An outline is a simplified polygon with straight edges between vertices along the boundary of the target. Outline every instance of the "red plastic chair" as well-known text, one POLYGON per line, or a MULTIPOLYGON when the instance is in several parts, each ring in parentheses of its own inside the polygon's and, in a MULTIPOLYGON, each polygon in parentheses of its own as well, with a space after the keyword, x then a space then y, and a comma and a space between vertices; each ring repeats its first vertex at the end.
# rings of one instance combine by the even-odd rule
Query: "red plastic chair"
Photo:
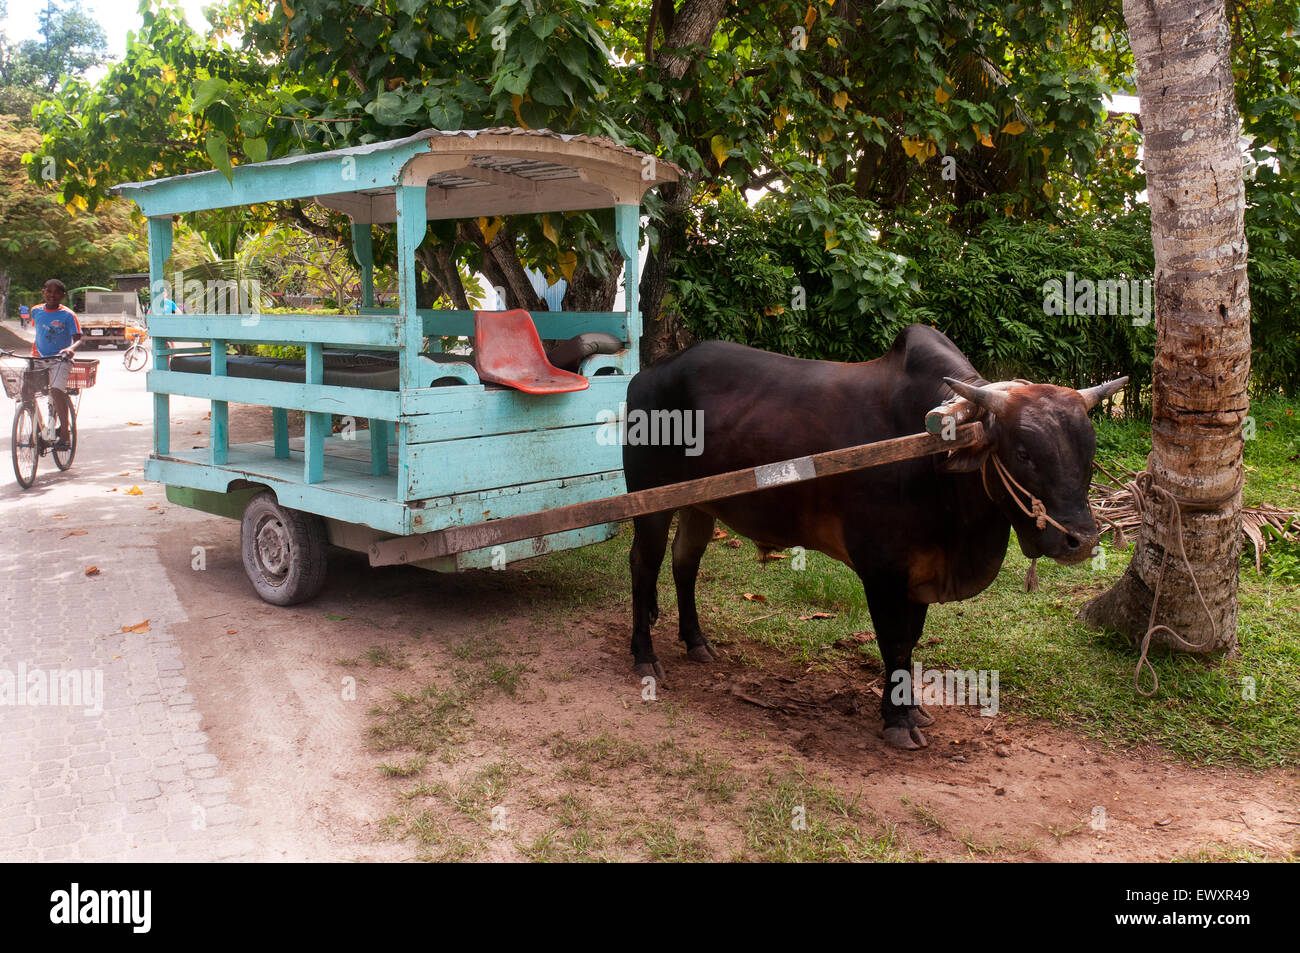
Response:
POLYGON ((530 314, 521 308, 502 312, 482 311, 475 312, 475 354, 478 374, 481 380, 504 385, 532 394, 564 393, 587 389, 590 381, 581 375, 557 368, 548 361, 530 314))

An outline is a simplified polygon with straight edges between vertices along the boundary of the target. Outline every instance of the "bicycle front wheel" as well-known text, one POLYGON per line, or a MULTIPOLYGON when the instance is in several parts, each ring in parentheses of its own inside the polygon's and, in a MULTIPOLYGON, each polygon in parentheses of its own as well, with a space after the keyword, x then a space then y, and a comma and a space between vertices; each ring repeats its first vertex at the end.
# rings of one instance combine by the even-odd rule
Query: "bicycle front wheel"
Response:
POLYGON ((35 479, 39 456, 38 439, 34 406, 28 401, 17 406, 12 429, 11 452, 14 472, 18 483, 24 489, 32 487, 35 479))
POLYGON ((149 353, 147 349, 141 345, 137 344, 132 344, 126 351, 124 355, 124 365, 128 371, 140 371, 146 364, 148 359, 149 353))
POLYGON ((69 449, 65 451, 53 450, 52 454, 55 464, 60 470, 65 471, 71 466, 77 447, 77 437, 76 410, 74 406, 69 406, 69 423, 68 427, 69 443, 69 449))

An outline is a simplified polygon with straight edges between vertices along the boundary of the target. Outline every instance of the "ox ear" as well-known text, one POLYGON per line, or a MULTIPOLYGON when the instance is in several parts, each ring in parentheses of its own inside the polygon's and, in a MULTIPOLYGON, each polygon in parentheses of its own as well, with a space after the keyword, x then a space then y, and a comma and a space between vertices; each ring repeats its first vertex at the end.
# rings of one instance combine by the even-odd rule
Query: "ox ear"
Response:
POLYGON ((993 448, 993 442, 989 439, 981 443, 964 447, 950 452, 947 457, 940 464, 940 469, 947 473, 961 473, 978 471, 983 467, 993 448))

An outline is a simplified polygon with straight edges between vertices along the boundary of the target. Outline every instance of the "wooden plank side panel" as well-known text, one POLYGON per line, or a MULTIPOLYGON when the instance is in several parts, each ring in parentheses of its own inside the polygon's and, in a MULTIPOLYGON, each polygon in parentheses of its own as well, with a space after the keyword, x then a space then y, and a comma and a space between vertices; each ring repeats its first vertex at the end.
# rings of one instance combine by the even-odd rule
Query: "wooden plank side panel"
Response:
POLYGON ((151 337, 182 341, 204 341, 216 338, 230 341, 293 344, 315 341, 328 345, 347 345, 392 348, 400 347, 402 323, 400 317, 385 315, 355 316, 345 315, 240 314, 150 314, 147 320, 151 337))
POLYGON ((491 491, 469 493, 418 501, 412 504, 411 529, 413 533, 437 531, 449 527, 533 513, 548 506, 565 506, 623 495, 627 491, 622 469, 599 474, 509 487, 491 491))
POLYGON ((414 564, 419 567, 441 571, 457 571, 469 569, 508 569, 516 562, 552 553, 608 541, 618 535, 621 526, 617 523, 610 523, 506 544, 485 549, 466 551, 436 560, 414 564))
POLYGON ((476 439, 406 445, 404 449, 410 474, 406 498, 410 500, 597 473, 622 467, 622 449, 616 438, 610 443, 610 428, 603 424, 481 437, 476 439))
POLYGON ((409 517, 406 505, 396 498, 396 481, 392 478, 374 478, 367 473, 343 475, 327 469, 324 482, 312 485, 302 484, 303 456, 296 451, 289 460, 275 459, 272 447, 231 446, 231 462, 221 467, 207 465, 207 450, 177 452, 167 457, 150 457, 145 464, 145 478, 171 486, 189 487, 219 493, 226 492, 232 481, 241 480, 270 487, 281 504, 313 514, 368 526, 380 531, 400 536, 409 532, 409 517))
POLYGON ((588 390, 560 394, 532 395, 508 388, 480 388, 473 394, 461 394, 456 387, 429 389, 440 393, 430 394, 427 400, 418 400, 408 394, 403 404, 409 411, 418 407, 425 412, 410 419, 412 440, 415 444, 529 430, 542 430, 617 421, 621 416, 630 376, 606 376, 592 379, 588 390))
MULTIPOLYGON (((149 263, 151 290, 163 288, 165 266, 171 250, 173 238, 173 220, 169 217, 149 217, 148 224, 149 263)), ((165 393, 158 393, 156 388, 148 387, 153 392, 154 452, 166 454, 170 448, 170 407, 169 396, 165 393)), ((153 365, 154 371, 165 370, 168 365, 167 353, 156 345, 160 342, 154 341, 153 365)), ((145 321, 150 323, 161 315, 151 314, 145 321)), ((151 300, 159 300, 156 295, 151 300)))
POLYGON ((393 420, 400 416, 401 399, 398 392, 373 390, 329 385, 312 385, 244 378, 221 377, 155 369, 147 373, 147 387, 156 394, 172 394, 249 404, 308 411, 333 413, 393 420))
MULTIPOLYGON (((303 482, 309 484, 321 483, 323 477, 324 453, 324 441, 330 429, 330 414, 324 413, 308 412, 305 417, 304 426, 304 467, 303 482)), ((307 343, 305 351, 305 386, 323 386, 323 346, 318 343, 307 343)))
MULTIPOLYGON (((210 462, 217 465, 226 464, 228 455, 228 401, 212 401, 210 413, 210 462)), ((227 372, 227 364, 226 341, 215 338, 211 344, 210 373, 215 377, 224 377, 227 372)))
MULTIPOLYGON (((623 342, 628 342, 628 323, 626 314, 618 312, 559 312, 539 311, 530 313, 541 339, 564 339, 587 332, 604 332, 612 334, 623 342)), ((419 313, 422 320, 425 335, 473 336, 475 332, 474 311, 436 310, 420 309, 419 313)))

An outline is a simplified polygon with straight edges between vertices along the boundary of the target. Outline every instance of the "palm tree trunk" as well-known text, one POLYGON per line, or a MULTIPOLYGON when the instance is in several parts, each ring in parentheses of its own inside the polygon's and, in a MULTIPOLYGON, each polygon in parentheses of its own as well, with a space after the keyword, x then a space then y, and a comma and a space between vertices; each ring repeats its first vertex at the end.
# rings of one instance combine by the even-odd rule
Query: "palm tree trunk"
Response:
MULTIPOLYGON (((1250 361, 1250 330, 1240 133, 1230 61, 1230 36, 1223 0, 1124 0, 1124 12, 1136 64, 1154 248, 1157 343, 1153 377, 1152 452, 1146 465, 1154 483, 1181 502, 1183 544, 1208 610, 1203 607, 1182 559, 1174 527, 1173 505, 1158 491, 1145 493, 1145 515, 1134 557, 1119 583, 1083 607, 1084 620, 1140 638, 1146 632, 1154 590, 1163 569, 1156 623, 1167 625, 1202 652, 1235 650, 1239 564, 1241 544, 1242 422, 1248 411, 1247 385, 1250 361)), ((1153 635, 1151 644, 1179 646, 1164 630, 1153 635)))

